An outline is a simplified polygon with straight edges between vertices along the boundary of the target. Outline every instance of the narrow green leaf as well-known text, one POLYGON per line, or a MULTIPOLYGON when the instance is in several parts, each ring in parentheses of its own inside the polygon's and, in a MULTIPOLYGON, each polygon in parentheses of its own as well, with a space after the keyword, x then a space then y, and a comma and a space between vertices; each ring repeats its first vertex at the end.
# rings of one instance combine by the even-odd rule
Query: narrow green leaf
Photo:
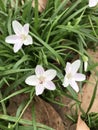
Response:
POLYGON ((94 100, 96 96, 97 89, 98 81, 97 81, 95 86, 91 100, 87 110, 86 113, 87 114, 90 110, 94 102, 94 100))

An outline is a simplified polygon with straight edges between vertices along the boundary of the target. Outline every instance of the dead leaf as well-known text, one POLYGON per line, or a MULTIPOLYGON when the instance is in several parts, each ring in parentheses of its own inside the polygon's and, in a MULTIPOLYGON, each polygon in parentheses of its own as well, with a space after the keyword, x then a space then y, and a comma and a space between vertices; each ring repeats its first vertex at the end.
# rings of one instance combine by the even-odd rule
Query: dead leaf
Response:
POLYGON ((38 97, 36 97, 35 107, 36 109, 36 115, 39 122, 40 120, 40 123, 44 123, 43 122, 47 125, 55 129, 56 130, 65 130, 63 122, 60 116, 51 105, 40 98, 38 97))
POLYGON ((90 130, 90 129, 86 124, 81 118, 79 114, 78 119, 76 130, 90 130))
MULTIPOLYGON (((86 112, 90 103, 91 99, 93 95, 94 87, 95 89, 96 82, 98 79, 98 75, 96 75, 96 72, 98 72, 98 67, 97 65, 95 72, 94 70, 92 71, 87 83, 84 85, 82 94, 81 98, 80 98, 82 102, 81 106, 84 111, 86 112)), ((95 98, 92 106, 89 112, 90 114, 90 112, 94 112, 98 113, 98 88, 96 92, 96 97, 95 98)), ((88 50, 88 53, 91 58, 92 59, 94 63, 98 63, 98 48, 95 53, 93 50, 88 50)), ((80 94, 79 95, 80 97, 80 94)))
MULTIPOLYGON (((50 104, 46 102, 42 99, 39 97, 35 97, 35 98, 26 110, 22 118, 25 119, 32 120, 32 113, 31 115, 32 109, 32 104, 34 104, 35 108, 36 121, 40 123, 44 124, 53 128, 56 130, 65 130, 63 122, 60 116, 50 104)), ((16 114, 17 109, 22 102, 28 99, 29 95, 27 97, 27 94, 22 94, 11 98, 9 102, 9 106, 8 106, 7 110, 10 115, 15 116, 16 114)))
MULTIPOLYGON (((41 13, 45 10, 47 2, 47 0, 38 0, 38 11, 41 13)), ((35 0, 33 0, 32 5, 35 9, 35 0)))

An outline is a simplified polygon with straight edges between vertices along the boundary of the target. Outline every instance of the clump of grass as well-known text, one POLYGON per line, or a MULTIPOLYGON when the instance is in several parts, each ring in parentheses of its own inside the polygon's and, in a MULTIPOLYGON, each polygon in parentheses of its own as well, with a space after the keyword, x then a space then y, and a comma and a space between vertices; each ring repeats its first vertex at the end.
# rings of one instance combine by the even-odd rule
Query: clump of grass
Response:
MULTIPOLYGON (((45 91, 41 96, 41 98, 48 99, 53 102, 55 102, 55 97, 64 95, 69 96, 66 94, 68 90, 70 93, 69 97, 74 100, 75 100, 78 105, 79 103, 77 95, 70 87, 66 88, 62 88, 62 83, 64 71, 65 66, 67 61, 71 62, 77 59, 77 58, 81 59, 81 67, 80 72, 84 72, 83 67, 83 58, 85 55, 89 57, 86 50, 90 47, 92 42, 92 48, 96 48, 97 44, 97 24, 98 26, 97 19, 97 9, 92 9, 88 8, 88 3, 80 0, 72 1, 70 0, 70 5, 68 5, 68 0, 63 0, 63 3, 59 0, 54 0, 48 1, 46 8, 42 13, 38 13, 37 3, 35 4, 36 8, 32 8, 32 0, 17 1, 9 0, 10 1, 5 0, 1 0, 0 9, 0 38, 0 87, 1 91, 0 96, 1 100, 1 104, 0 108, 3 113, 0 117, 1 123, 0 128, 4 130, 17 128, 18 123, 23 124, 25 122, 33 126, 27 127, 26 130, 33 128, 36 129, 36 127, 41 125, 44 128, 51 129, 41 124, 36 125, 30 121, 26 121, 21 118, 21 113, 16 117, 8 116, 6 108, 6 102, 12 97, 19 94, 24 93, 30 93, 30 98, 27 103, 22 112, 24 112, 28 105, 33 99, 35 93, 34 87, 27 86, 24 81, 29 75, 34 74, 34 70, 37 64, 41 64, 45 69, 54 68, 57 72, 57 79, 55 79, 56 86, 56 90, 51 92, 45 91), (24 46, 21 50, 16 53, 13 52, 13 46, 5 42, 6 36, 13 34, 12 25, 12 20, 18 20, 21 24, 30 23, 30 34, 33 39, 33 44, 30 46, 24 46), (13 126, 12 122, 16 122, 13 126)), ((19 129, 25 129, 24 126, 19 125, 19 129)), ((82 88, 82 82, 80 86, 82 88)))

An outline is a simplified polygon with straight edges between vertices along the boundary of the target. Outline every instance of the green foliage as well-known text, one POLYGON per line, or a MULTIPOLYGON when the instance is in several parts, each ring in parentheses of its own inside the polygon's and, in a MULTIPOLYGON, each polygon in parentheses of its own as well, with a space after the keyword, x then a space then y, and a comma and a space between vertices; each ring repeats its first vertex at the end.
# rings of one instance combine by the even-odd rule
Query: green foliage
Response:
MULTIPOLYGON (((48 1, 46 8, 42 13, 39 13, 37 7, 34 9, 32 6, 32 0, 20 0, 22 1, 14 0, 16 1, 10 0, 1 0, 0 3, 0 87, 1 91, 0 95, 1 103, 0 109, 4 114, 0 115, 0 121, 1 119, 0 128, 3 130, 13 130, 14 128, 19 130, 30 130, 34 127, 34 130, 36 130, 36 127, 39 126, 43 128, 38 128, 38 130, 42 130, 46 128, 47 130, 51 130, 53 129, 48 127, 41 124, 34 125, 34 123, 32 124, 32 121, 26 121, 21 118, 21 114, 19 111, 20 108, 23 113, 27 104, 28 107, 28 103, 30 103, 34 96, 34 91, 33 87, 26 85, 24 81, 29 75, 34 74, 34 70, 36 65, 40 64, 47 69, 52 68, 56 69, 58 73, 57 76, 58 79, 55 79, 57 89, 55 91, 51 92, 46 91, 42 96, 42 98, 62 106, 62 102, 55 102, 55 97, 64 95, 70 98, 75 100, 78 105, 80 104, 77 95, 70 87, 66 88, 62 88, 62 83, 64 71, 65 66, 67 61, 74 61, 78 56, 82 61, 82 56, 87 54, 86 49, 90 47, 96 48, 98 42, 97 38, 98 38, 97 34, 98 30, 98 9, 92 9, 88 8, 87 1, 80 0, 72 1, 70 0, 70 5, 68 5, 68 0, 63 0, 63 3, 59 0, 52 0, 48 1), (33 44, 29 46, 24 46, 19 52, 15 53, 13 51, 13 45, 9 44, 5 42, 5 37, 13 33, 12 26, 12 20, 18 20, 21 24, 30 23, 30 34, 33 39, 33 44), (18 117, 12 117, 7 115, 6 103, 10 98, 21 93, 30 93, 30 98, 26 105, 20 106, 17 112, 18 117), (17 123, 24 124, 33 125, 27 127, 21 126, 17 123), (14 127, 13 126, 12 122, 16 123, 14 127), (70 91, 70 94, 66 93, 70 91), (29 91, 32 90, 32 94, 31 91, 29 91)), ((91 107, 89 105, 88 112, 91 107)), ((38 4, 36 1, 36 7, 38 4)), ((79 70, 83 72, 83 69, 79 70)), ((94 99, 94 95, 92 101, 92 103, 94 99)))

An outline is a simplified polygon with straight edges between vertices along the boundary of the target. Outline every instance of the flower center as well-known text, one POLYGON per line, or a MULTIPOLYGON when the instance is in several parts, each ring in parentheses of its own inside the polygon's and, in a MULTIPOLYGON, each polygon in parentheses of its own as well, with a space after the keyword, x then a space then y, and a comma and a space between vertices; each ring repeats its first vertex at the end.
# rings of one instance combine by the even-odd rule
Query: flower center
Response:
POLYGON ((39 83, 42 84, 45 82, 45 77, 44 76, 40 76, 39 79, 39 83))
POLYGON ((67 76, 68 79, 71 79, 72 78, 72 74, 70 73, 68 73, 67 76))
POLYGON ((27 36, 23 34, 21 36, 22 41, 26 40, 27 38, 27 36))

